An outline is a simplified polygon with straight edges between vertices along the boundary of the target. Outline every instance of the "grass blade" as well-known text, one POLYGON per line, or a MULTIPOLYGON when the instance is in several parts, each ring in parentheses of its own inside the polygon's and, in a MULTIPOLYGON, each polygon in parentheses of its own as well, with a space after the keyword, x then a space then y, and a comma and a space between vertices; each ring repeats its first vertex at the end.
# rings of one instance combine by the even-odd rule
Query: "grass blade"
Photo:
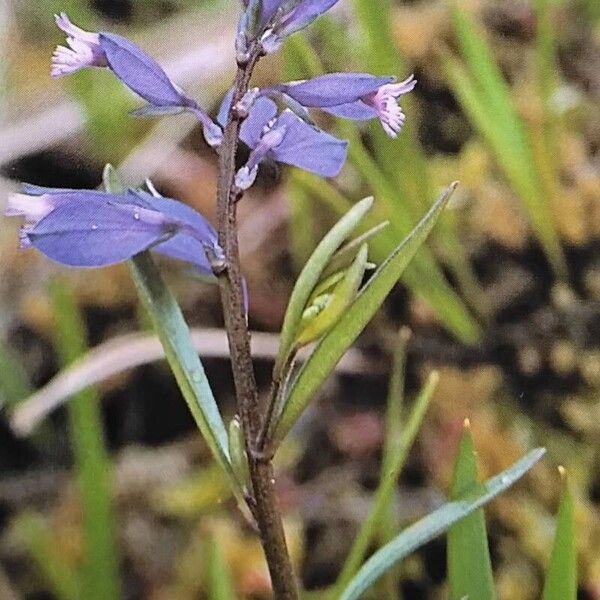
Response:
MULTIPOLYGON (((486 530, 485 518, 483 509, 479 509, 450 528, 447 543, 448 577, 451 600, 461 600, 466 597, 481 600, 493 600, 495 596, 494 584, 486 530)), ((469 422, 466 420, 455 463, 451 496, 451 500, 457 500, 470 491, 476 490, 481 494, 484 490, 477 478, 477 460, 469 422)))
POLYGON ((483 493, 471 493, 458 500, 449 502, 405 530, 392 541, 374 554, 363 566, 344 591, 339 600, 356 600, 391 567, 408 556, 415 550, 444 532, 450 527, 482 507, 506 490, 527 473, 545 454, 545 449, 536 449, 517 462, 513 466, 487 481, 483 487, 483 493))
POLYGON ((453 185, 446 189, 431 209, 407 238, 395 249, 378 269, 333 329, 324 336, 309 359, 303 366, 292 387, 274 432, 274 443, 280 442, 290 430, 324 381, 332 371, 336 364, 366 326, 395 285, 408 265, 431 231, 457 184, 453 185))
MULTIPOLYGON (((81 581, 83 598, 108 600, 120 598, 119 560, 116 531, 116 519, 112 505, 110 462, 106 449, 99 399, 95 391, 89 388, 78 393, 68 405, 69 428, 77 481, 82 507, 84 552, 81 581)), ((50 288, 56 321, 56 333, 55 344, 61 363, 67 367, 86 351, 86 334, 81 314, 69 289, 63 282, 55 281, 50 288)))
POLYGON ((559 506, 554 544, 543 590, 543 600, 577 600, 577 561, 574 507, 574 500, 566 472, 561 466, 560 471, 563 486, 559 506))
POLYGON ((438 372, 432 372, 416 400, 399 443, 390 456, 375 496, 374 503, 368 516, 362 525, 349 553, 335 587, 333 598, 337 598, 350 582, 360 566, 373 540, 377 535, 382 521, 389 507, 395 485, 423 421, 425 415, 431 399, 439 381, 439 376, 438 372))

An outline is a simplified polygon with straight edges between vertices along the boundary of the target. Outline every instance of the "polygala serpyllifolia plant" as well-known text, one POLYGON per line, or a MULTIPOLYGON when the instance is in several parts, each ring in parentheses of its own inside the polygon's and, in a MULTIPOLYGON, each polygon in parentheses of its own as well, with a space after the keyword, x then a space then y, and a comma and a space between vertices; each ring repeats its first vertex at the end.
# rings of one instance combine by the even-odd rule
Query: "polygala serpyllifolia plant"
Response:
POLYGON ((138 117, 152 117, 187 112, 197 117, 207 143, 218 154, 217 228, 196 211, 182 203, 160 195, 149 180, 143 188, 126 188, 112 167, 105 168, 102 190, 55 189, 24 184, 22 191, 9 197, 5 214, 25 218, 20 237, 21 248, 34 248, 55 262, 72 267, 102 267, 128 261, 141 298, 150 313, 177 382, 210 449, 227 474, 239 503, 260 533, 276 599, 297 599, 298 591, 274 494, 272 460, 277 448, 342 355, 360 334, 428 235, 456 185, 450 186, 416 227, 365 282, 365 273, 376 266, 368 261, 368 242, 383 228, 381 224, 350 238, 373 204, 372 197, 357 203, 323 238, 299 275, 286 311, 270 391, 264 404, 260 400, 254 376, 247 319, 250 301, 240 267, 237 233, 237 206, 256 179, 261 162, 272 160, 327 178, 337 177, 346 162, 348 143, 320 129, 310 116, 313 109, 354 121, 378 119, 386 133, 394 139, 401 131, 405 117, 397 101, 417 85, 412 75, 397 83, 394 76, 380 77, 362 73, 332 73, 309 80, 275 84, 261 89, 250 86, 254 68, 262 58, 277 51, 287 39, 334 6, 338 0, 244 0, 234 43, 237 69, 234 81, 214 120, 199 104, 168 77, 161 67, 139 47, 121 36, 106 32, 92 33, 75 26, 64 13, 56 17, 57 26, 66 34, 66 46, 58 46, 52 57, 51 77, 64 77, 86 68, 106 68, 146 103, 132 114, 138 117), (169 293, 148 251, 185 262, 220 286, 239 413, 226 428, 176 302, 169 293), (241 142, 250 149, 246 164, 236 169, 236 155, 241 142), (297 350, 316 342, 311 355, 298 367, 297 350))

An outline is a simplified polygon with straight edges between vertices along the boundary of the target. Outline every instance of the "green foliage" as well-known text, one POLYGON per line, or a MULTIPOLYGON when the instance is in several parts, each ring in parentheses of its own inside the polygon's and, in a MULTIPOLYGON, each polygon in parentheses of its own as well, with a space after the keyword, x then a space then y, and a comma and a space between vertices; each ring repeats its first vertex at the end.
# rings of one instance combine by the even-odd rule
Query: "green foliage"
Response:
MULTIPOLYGON (((92 390, 88 389, 77 394, 68 405, 69 428, 77 481, 82 504, 84 555, 81 577, 82 596, 88 599, 108 600, 120 598, 119 563, 116 534, 116 518, 113 511, 112 500, 110 460, 106 451, 99 396, 92 390)), ((65 283, 57 280, 50 287, 56 322, 55 344, 62 366, 68 366, 86 351, 86 339, 85 326, 74 298, 65 283)))
MULTIPOLYGON (((566 265, 552 213, 549 192, 535 160, 526 126, 514 108, 509 88, 482 33, 473 21, 461 11, 455 10, 453 14, 453 22, 460 49, 462 61, 446 53, 443 62, 444 68, 451 87, 466 114, 493 152, 508 181, 521 200, 534 230, 558 276, 565 277, 566 265)), ((540 45, 544 68, 547 72, 547 66, 544 61, 548 59, 548 40, 544 38, 540 45)), ((548 74, 542 77, 544 85, 548 85, 548 74)))
POLYGON ((331 258, 341 245, 358 225, 373 204, 373 198, 366 198, 354 206, 330 231, 321 241, 305 265, 296 283, 288 304, 281 332, 280 346, 275 368, 276 374, 282 368, 292 350, 305 309, 313 291, 320 279, 331 258))
MULTIPOLYGON (((302 367, 287 398, 274 432, 274 443, 280 442, 289 431, 312 399, 315 393, 332 371, 339 360, 356 339, 377 311, 397 282, 412 259, 428 236, 456 186, 454 183, 442 194, 434 205, 417 226, 388 257, 384 263, 379 267, 338 322, 322 339, 311 356, 302 367)), ((321 261, 314 261, 321 266, 319 274, 326 265, 321 261)), ((315 286, 318 279, 318 275, 311 278, 315 286)), ((329 258, 334 254, 332 250, 327 253, 329 258)), ((302 292, 311 295, 307 289, 302 292)), ((327 246, 333 249, 333 243, 327 246)), ((325 253, 318 249, 320 255, 325 253)))
POLYGON ((547 571, 543 594, 543 600, 577 600, 577 561, 575 519, 575 504, 566 472, 562 467, 560 471, 562 479, 562 490, 557 519, 557 528, 549 566, 547 571))
MULTIPOLYGON (((461 600, 466 597, 481 600, 491 600, 495 598, 494 584, 486 530, 485 518, 483 509, 479 509, 449 528, 447 545, 448 577, 451 600, 461 600)), ((452 487, 450 498, 454 502, 472 490, 482 494, 484 490, 477 478, 477 459, 469 424, 466 420, 455 463, 452 487)))
POLYGON ((239 488, 229 460, 228 435, 201 362, 191 342, 189 329, 175 299, 165 284, 159 271, 151 256, 147 251, 133 258, 130 262, 132 275, 142 302, 150 315, 156 332, 165 350, 165 354, 192 415, 213 455, 228 475, 235 488, 239 488))
MULTIPOLYGON (((367 243, 363 243, 354 261, 348 269, 333 276, 334 287, 329 292, 329 286, 323 293, 309 300, 309 305, 304 312, 296 340, 296 344, 300 347, 317 340, 335 325, 353 301, 357 293, 364 276, 367 265, 368 251, 367 243)), ((331 280, 327 280, 328 287, 331 280)))
POLYGON ((406 529, 393 540, 375 553, 363 566, 344 591, 339 600, 356 600, 387 571, 420 547, 444 532, 456 523, 475 512, 511 486, 530 470, 545 454, 545 449, 536 449, 517 462, 511 467, 500 474, 488 480, 480 491, 473 489, 456 500, 449 502, 406 529))
POLYGON ((381 526, 390 508, 394 488, 411 448, 420 429, 429 404, 439 380, 438 372, 433 372, 430 376, 416 399, 401 435, 397 441, 391 440, 388 452, 384 457, 381 478, 370 513, 362 525, 345 562, 335 587, 335 591, 332 597, 337 598, 350 582, 360 566, 368 550, 371 543, 380 531, 381 526))

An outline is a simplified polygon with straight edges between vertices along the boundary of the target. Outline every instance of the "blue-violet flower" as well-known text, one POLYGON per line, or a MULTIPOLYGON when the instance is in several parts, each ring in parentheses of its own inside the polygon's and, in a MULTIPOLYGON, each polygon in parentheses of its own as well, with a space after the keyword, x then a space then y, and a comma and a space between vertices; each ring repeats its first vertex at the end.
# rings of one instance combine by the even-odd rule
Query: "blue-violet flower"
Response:
MULTIPOLYGON (((271 53, 277 50, 288 36, 304 28, 336 4, 338 0, 251 0, 247 3, 245 23, 251 23, 256 26, 257 33, 261 36, 262 47, 266 53, 271 53), (258 23, 253 15, 258 11, 258 23)), ((249 32, 251 35, 256 32, 249 32)))
POLYGON ((337 116, 354 120, 366 120, 378 118, 387 134, 395 139, 405 122, 405 116, 397 100, 414 89, 416 82, 413 75, 401 82, 395 83, 393 77, 376 77, 368 74, 352 73, 334 73, 308 80, 276 85, 261 92, 265 94, 280 93, 291 98, 305 108, 316 108, 337 116))
POLYGON ((73 267, 102 267, 126 261, 142 251, 150 249, 163 255, 190 263, 203 275, 212 276, 211 260, 222 260, 223 254, 217 240, 217 233, 204 217, 188 206, 174 200, 131 189, 120 194, 97 191, 48 188, 25 185, 22 193, 13 194, 9 197, 5 212, 6 216, 21 216, 25 218, 20 237, 22 248, 34 247, 49 258, 61 264, 73 267))
MULTIPOLYGON (((252 185, 256 177, 259 165, 263 160, 267 159, 297 167, 323 177, 334 177, 338 175, 346 160, 348 143, 322 131, 305 122, 288 109, 277 116, 277 104, 265 97, 259 97, 252 106, 248 118, 243 122, 240 132, 240 138, 251 150, 248 162, 237 172, 236 183, 239 188, 246 189, 252 185)), ((226 110, 222 109, 231 103, 231 95, 225 98, 220 114, 221 120, 226 116, 226 110)))
POLYGON ((199 105, 174 83, 169 78, 157 62, 134 44, 121 36, 107 32, 93 33, 82 30, 70 21, 65 13, 56 16, 56 22, 59 28, 66 33, 68 47, 58 46, 52 56, 51 77, 61 77, 89 67, 108 67, 120 81, 149 104, 133 113, 137 116, 154 116, 188 111, 193 113, 201 122, 207 143, 213 147, 218 146, 222 140, 222 131, 199 105))

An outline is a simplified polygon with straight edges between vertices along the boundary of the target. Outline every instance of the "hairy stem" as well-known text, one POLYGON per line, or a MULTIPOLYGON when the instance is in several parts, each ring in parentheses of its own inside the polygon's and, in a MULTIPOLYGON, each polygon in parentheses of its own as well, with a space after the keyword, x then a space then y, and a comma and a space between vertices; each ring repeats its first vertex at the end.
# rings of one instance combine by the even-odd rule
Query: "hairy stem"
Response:
POLYGON ((254 48, 250 53, 248 61, 239 65, 235 81, 233 99, 220 151, 219 176, 217 200, 219 242, 225 253, 225 267, 220 276, 222 302, 231 355, 232 367, 239 412, 246 442, 253 492, 253 512, 256 517, 276 600, 298 600, 298 591, 286 544, 281 517, 277 508, 273 485, 273 470, 271 462, 255 451, 261 424, 261 414, 250 349, 250 339, 246 319, 243 284, 240 266, 236 217, 236 205, 241 195, 235 184, 235 160, 242 119, 235 106, 248 90, 253 69, 260 57, 260 48, 254 48))

